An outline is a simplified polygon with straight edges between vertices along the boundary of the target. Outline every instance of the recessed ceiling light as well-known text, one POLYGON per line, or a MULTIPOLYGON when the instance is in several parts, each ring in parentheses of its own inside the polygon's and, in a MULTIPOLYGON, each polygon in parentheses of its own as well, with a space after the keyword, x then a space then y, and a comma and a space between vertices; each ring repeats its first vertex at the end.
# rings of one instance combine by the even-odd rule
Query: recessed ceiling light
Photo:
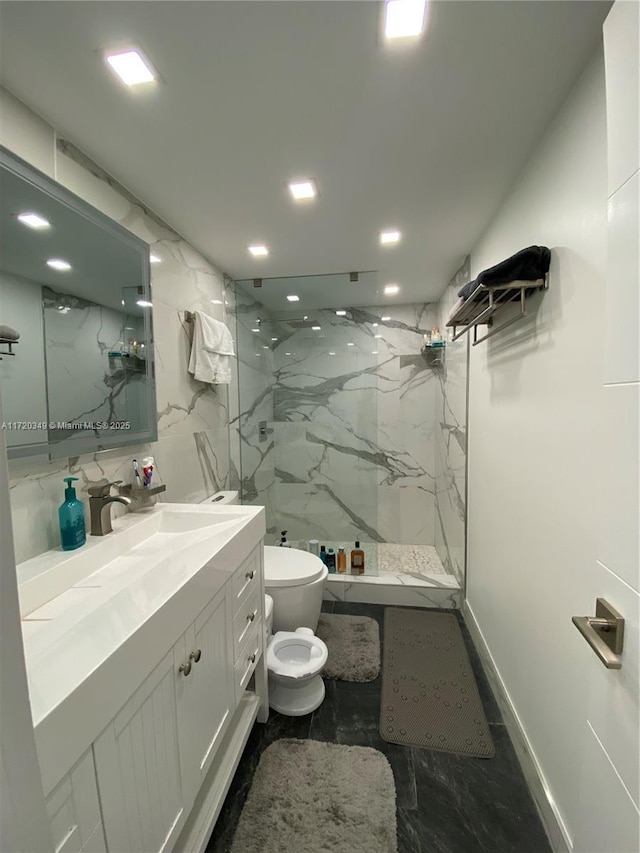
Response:
POLYGON ((321 326, 317 325, 311 326, 312 330, 317 331, 321 330, 321 326))
POLYGON ((389 284, 384 287, 384 295, 393 295, 399 293, 399 286, 396 284, 389 284))
POLYGON ((382 316, 381 319, 382 322, 386 322, 391 320, 391 317, 389 316, 382 316))
POLYGON ((33 229, 45 229, 50 227, 49 221, 35 213, 31 212, 26 212, 18 215, 18 220, 25 225, 33 229))
POLYGON ((299 297, 296 295, 289 295, 286 297, 288 301, 293 302, 297 302, 299 301, 299 297))
POLYGON ((328 354, 331 356, 335 356, 336 353, 334 352, 329 352, 328 354))
POLYGON ((273 342, 275 342, 279 339, 276 337, 272 337, 271 340, 273 342))
POLYGON ((338 310, 334 313, 338 316, 346 316, 346 310, 338 310))
POLYGON ((353 342, 349 342, 348 341, 347 346, 354 346, 354 343, 353 342))
POLYGON ((388 0, 385 4, 385 25, 384 29, 385 35, 388 39, 416 36, 424 30, 426 0, 388 0))
POLYGON ((265 345, 263 345, 263 349, 267 350, 270 349, 269 346, 265 345))
POLYGON ((260 329, 258 328, 252 328, 252 332, 256 333, 260 332, 260 329))
POLYGON ((53 258, 46 261, 47 265, 52 268, 59 271, 69 271, 72 267, 66 260, 53 258))
POLYGON ((152 302, 145 300, 138 300, 137 299, 136 304, 141 307, 152 307, 152 302))
POLYGON ((223 301, 219 299, 212 299, 209 301, 213 304, 219 304, 219 305, 223 304, 223 301))
POLYGON ((385 245, 395 244, 399 242, 401 238, 401 232, 395 230, 390 231, 381 232, 379 236, 380 244, 385 245))
POLYGON ((378 351, 372 351, 371 355, 372 354, 378 354, 378 351))
POLYGON ((287 185, 294 200, 306 200, 314 198, 317 196, 317 189, 314 181, 310 179, 298 182, 292 182, 287 185))
POLYGON ((376 334, 374 337, 377 339, 382 339, 383 336, 380 334, 376 334))
POLYGON ((269 251, 267 247, 263 245, 255 245, 247 247, 248 249, 254 257, 266 256, 269 255, 269 251))
POLYGON ((287 356, 291 356, 293 354, 290 352, 285 352, 286 357, 287 356))
POLYGON ((378 327, 379 324, 378 323, 374 323, 371 325, 375 328, 378 327))
POLYGON ((148 64, 143 58, 138 50, 130 50, 125 52, 107 55, 106 60, 113 70, 126 85, 133 86, 154 81, 156 76, 148 64))
POLYGON ((161 263, 162 259, 154 254, 150 254, 150 263, 161 263))

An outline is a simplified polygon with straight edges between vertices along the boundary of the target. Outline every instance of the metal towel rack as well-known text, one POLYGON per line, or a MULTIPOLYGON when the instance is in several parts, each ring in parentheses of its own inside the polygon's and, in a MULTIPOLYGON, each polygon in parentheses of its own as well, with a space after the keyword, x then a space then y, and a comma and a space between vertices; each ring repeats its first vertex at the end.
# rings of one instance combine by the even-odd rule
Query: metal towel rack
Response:
POLYGON ((501 285, 486 285, 480 284, 447 322, 446 325, 453 328, 453 342, 468 332, 473 328, 474 332, 473 346, 483 342, 508 326, 516 322, 526 315, 525 301, 530 292, 537 290, 548 290, 547 276, 534 281, 516 281, 501 285), (515 303, 517 300, 520 305, 520 313, 495 327, 478 339, 477 335, 477 325, 491 325, 496 314, 507 305, 515 303), (464 327, 458 332, 458 327, 464 327))
POLYGON ((0 338, 0 346, 5 346, 9 349, 5 350, 0 350, 0 359, 1 361, 3 356, 15 356, 16 354, 11 348, 19 343, 19 341, 5 338, 0 338))

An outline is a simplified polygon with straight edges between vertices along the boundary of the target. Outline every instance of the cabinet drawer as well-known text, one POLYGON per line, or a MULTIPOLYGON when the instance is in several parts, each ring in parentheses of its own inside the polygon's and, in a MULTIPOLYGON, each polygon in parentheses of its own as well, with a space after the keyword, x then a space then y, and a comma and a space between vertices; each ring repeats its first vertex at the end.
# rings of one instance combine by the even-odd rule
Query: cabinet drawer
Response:
POLYGON ((245 597, 233 619, 234 659, 238 656, 241 648, 246 639, 250 634, 254 623, 258 620, 260 620, 263 609, 260 603, 260 589, 259 584, 256 588, 252 583, 250 594, 245 597))
POLYGON ((238 701, 246 687, 256 666, 258 660, 263 649, 263 626, 262 619, 257 618, 252 624, 251 629, 242 645, 240 652, 234 666, 236 693, 236 701, 238 701))
POLYGON ((235 615, 243 605, 246 600, 256 589, 260 591, 261 585, 262 546, 258 546, 252 553, 243 564, 235 573, 233 577, 233 614, 235 615))

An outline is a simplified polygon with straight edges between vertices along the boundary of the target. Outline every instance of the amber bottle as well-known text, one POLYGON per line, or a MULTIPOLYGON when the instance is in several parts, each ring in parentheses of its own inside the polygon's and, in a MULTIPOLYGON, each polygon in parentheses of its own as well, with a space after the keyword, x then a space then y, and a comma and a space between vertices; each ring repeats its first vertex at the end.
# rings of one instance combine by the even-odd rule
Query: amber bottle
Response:
POLYGON ((355 548, 351 550, 350 561, 352 574, 363 574, 365 570, 365 557, 364 552, 360 547, 360 543, 357 539, 355 543, 355 548))

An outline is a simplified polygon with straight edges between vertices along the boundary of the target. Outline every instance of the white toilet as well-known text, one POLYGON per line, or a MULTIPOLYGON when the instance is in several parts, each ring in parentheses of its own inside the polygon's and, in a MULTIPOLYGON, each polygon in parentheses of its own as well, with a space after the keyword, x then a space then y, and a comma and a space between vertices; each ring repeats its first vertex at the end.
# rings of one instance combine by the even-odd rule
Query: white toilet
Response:
POLYGON ((267 662, 269 685, 269 704, 275 711, 288 716, 299 716, 308 714, 317 709, 325 698, 325 688, 320 673, 327 661, 328 651, 326 644, 314 635, 312 630, 303 626, 293 631, 278 631, 275 635, 271 635, 274 603, 270 595, 265 595, 265 609, 268 637, 266 662, 267 662))
MULTIPOLYGON (((273 632, 295 631, 301 626, 316 632, 328 570, 319 557, 298 549, 275 546, 264 546, 264 580, 265 590, 273 599, 273 632)), ((203 502, 230 505, 239 504, 238 491, 223 491, 208 497, 203 502)))

